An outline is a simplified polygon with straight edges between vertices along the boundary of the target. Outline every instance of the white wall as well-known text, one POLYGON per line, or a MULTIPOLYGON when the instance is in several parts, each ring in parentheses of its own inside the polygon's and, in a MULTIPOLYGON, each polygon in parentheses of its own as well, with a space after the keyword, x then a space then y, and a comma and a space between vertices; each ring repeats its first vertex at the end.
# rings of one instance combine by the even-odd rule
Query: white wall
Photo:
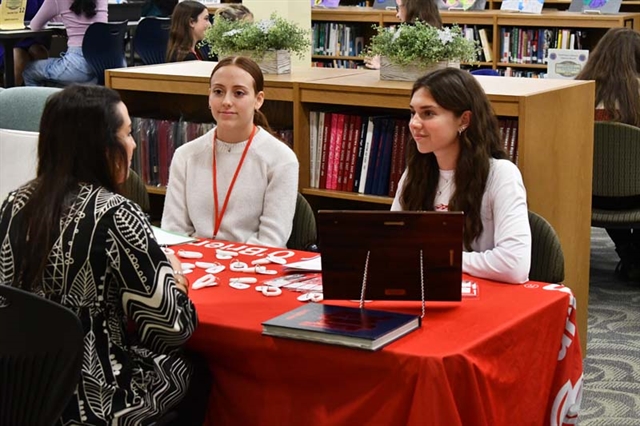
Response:
MULTIPOLYGON (((274 12, 284 18, 297 23, 303 28, 311 30, 311 0, 242 0, 242 4, 249 8, 252 12, 256 20, 266 19, 274 12)), ((302 60, 295 55, 292 56, 292 66, 310 66, 311 60, 310 47, 309 51, 302 60)))

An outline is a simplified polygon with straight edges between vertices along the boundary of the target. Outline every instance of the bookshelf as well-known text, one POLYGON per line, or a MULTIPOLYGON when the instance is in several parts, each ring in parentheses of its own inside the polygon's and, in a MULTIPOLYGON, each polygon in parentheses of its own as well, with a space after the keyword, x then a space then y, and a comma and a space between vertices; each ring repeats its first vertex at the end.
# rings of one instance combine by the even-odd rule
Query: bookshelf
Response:
MULTIPOLYGON (((571 0, 545 0, 543 8, 547 9, 554 8, 561 10, 566 10, 571 3, 571 0)), ((635 11, 640 10, 640 0, 623 0, 621 4, 620 11, 626 12, 629 11, 635 11)), ((341 0, 340 4, 346 6, 356 6, 360 4, 366 3, 367 6, 371 6, 374 0, 341 0)), ((499 10, 503 0, 486 0, 485 10, 499 10)))
MULTIPOLYGON (((578 314, 582 343, 586 344, 590 243, 591 184, 593 137, 594 82, 534 79, 520 79, 477 76, 478 80, 487 93, 497 116, 518 119, 519 166, 527 189, 529 208, 545 217, 556 229, 564 249, 566 269, 566 284, 573 289, 579 303, 578 314)), ((388 209, 392 198, 309 188, 309 112, 324 107, 368 109, 383 112, 407 112, 411 87, 411 82, 380 81, 376 71, 340 69, 310 68, 294 69, 291 75, 265 75, 265 112, 271 121, 288 121, 293 127, 294 149, 300 161, 300 191, 314 201, 314 207, 377 208, 388 209)), ((106 85, 119 91, 132 116, 175 118, 181 115, 195 119, 211 120, 207 106, 208 79, 215 63, 196 61, 108 70, 106 74, 106 85)), ((162 208, 164 188, 150 187, 156 207, 162 208)))
MULTIPOLYGON (((583 30, 586 35, 584 42, 587 49, 591 49, 609 28, 619 27, 640 28, 640 13, 625 12, 613 15, 589 15, 548 9, 544 9, 542 15, 500 12, 499 7, 480 11, 440 11, 444 25, 475 26, 486 29, 491 46, 492 61, 473 63, 474 66, 490 67, 494 69, 523 68, 541 71, 546 71, 546 65, 542 64, 502 62, 501 39, 501 30, 515 27, 527 29, 536 28, 568 29, 572 31, 583 30)), ((332 22, 358 25, 364 38, 365 47, 373 32, 372 25, 391 25, 399 23, 394 11, 352 6, 342 6, 335 9, 312 9, 312 23, 332 22)), ((312 61, 341 60, 361 61, 362 57, 352 56, 329 57, 322 55, 312 55, 312 61)))

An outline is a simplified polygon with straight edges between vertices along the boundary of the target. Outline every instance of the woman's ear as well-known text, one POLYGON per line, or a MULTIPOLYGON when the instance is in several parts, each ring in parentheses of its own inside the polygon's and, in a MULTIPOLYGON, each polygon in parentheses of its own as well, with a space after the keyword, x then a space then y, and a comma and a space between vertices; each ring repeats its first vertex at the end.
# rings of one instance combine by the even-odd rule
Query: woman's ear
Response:
POLYGON ((472 117, 472 112, 468 110, 462 113, 460 120, 460 125, 466 129, 469 125, 472 117))
POLYGON ((259 110, 261 107, 264 101, 264 93, 265 92, 261 91, 256 94, 256 99, 254 107, 255 110, 259 110))

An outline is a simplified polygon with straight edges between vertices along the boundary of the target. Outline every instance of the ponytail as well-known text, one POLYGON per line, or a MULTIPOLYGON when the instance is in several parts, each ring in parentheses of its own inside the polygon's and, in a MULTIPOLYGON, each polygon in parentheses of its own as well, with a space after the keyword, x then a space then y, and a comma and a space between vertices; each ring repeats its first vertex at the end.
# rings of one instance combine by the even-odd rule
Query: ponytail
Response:
POLYGON ((88 18, 93 18, 96 14, 96 0, 73 0, 73 1, 69 9, 77 15, 79 16, 83 14, 88 18))
POLYGON ((271 128, 265 115, 259 110, 255 110, 253 122, 256 125, 261 127, 268 132, 273 135, 277 137, 274 132, 272 128, 271 128))

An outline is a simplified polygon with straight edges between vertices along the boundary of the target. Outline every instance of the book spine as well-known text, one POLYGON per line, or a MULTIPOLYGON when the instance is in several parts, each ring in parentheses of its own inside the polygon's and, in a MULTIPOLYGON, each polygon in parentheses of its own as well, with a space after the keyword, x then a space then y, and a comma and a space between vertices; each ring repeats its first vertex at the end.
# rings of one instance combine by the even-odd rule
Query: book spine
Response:
POLYGON ((322 151, 321 162, 320 177, 319 188, 323 189, 327 189, 327 181, 329 160, 331 123, 333 113, 325 113, 322 151))
POLYGON ((359 185, 358 192, 364 194, 366 189, 366 183, 368 175, 369 165, 370 160, 371 156, 371 148, 373 143, 374 121, 373 117, 368 117, 367 130, 365 142, 365 146, 361 171, 360 183, 359 185))
MULTIPOLYGON (((345 114, 336 114, 337 116, 335 130, 335 138, 333 134, 334 130, 332 128, 332 138, 334 138, 334 145, 335 143, 333 162, 333 166, 330 185, 327 189, 338 190, 338 184, 339 186, 338 178, 340 174, 341 158, 344 159, 343 146, 344 125, 345 121, 345 114)), ((344 166, 343 161, 341 166, 344 166)))
POLYGON ((318 125, 318 117, 319 113, 316 111, 310 111, 309 120, 310 142, 309 149, 310 159, 309 157, 310 187, 315 189, 315 174, 317 170, 316 166, 317 158, 317 147, 318 125))
POLYGON ((358 157, 360 142, 360 138, 362 122, 362 116, 353 116, 353 130, 351 148, 350 150, 349 167, 347 180, 345 188, 345 191, 353 191, 354 182, 355 178, 355 170, 358 157))
POLYGON ((368 123, 368 117, 362 115, 361 120, 361 125, 358 146, 357 160, 355 166, 353 187, 352 192, 359 192, 359 188, 361 180, 362 170, 364 155, 366 137, 367 133, 368 123))

